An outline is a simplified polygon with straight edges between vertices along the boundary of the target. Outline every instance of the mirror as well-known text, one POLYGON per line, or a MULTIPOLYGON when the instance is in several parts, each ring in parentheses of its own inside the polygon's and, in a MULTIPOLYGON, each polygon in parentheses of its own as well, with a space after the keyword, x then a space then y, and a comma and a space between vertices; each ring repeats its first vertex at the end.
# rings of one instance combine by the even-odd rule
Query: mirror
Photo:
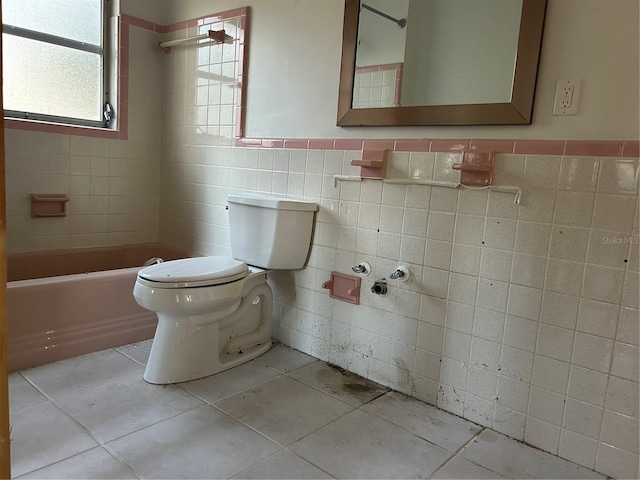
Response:
POLYGON ((487 125, 531 124, 533 103, 546 4, 546 0, 345 0, 342 61, 338 105, 338 126, 487 125))

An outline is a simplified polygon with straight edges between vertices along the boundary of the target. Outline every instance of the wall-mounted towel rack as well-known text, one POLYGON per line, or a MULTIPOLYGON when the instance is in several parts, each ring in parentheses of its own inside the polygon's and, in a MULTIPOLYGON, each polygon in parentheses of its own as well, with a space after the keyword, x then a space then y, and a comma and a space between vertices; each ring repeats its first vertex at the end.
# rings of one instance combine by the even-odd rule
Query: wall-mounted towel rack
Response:
MULTIPOLYGON (((515 195, 514 200, 514 204, 520 204, 521 196, 522 192, 520 187, 512 186, 493 185, 481 187, 471 187, 458 183, 416 179, 388 178, 383 179, 370 179, 385 183, 407 185, 420 185, 453 188, 486 189, 497 192, 511 193, 515 195)), ((334 175, 334 188, 336 188, 338 183, 342 181, 360 182, 366 179, 356 176, 334 175)))
POLYGON ((168 53, 171 47, 193 43, 202 40, 211 40, 217 44, 222 43, 232 43, 234 39, 225 33, 225 30, 215 31, 210 29, 207 33, 187 38, 162 42, 158 43, 158 46, 163 49, 168 53))

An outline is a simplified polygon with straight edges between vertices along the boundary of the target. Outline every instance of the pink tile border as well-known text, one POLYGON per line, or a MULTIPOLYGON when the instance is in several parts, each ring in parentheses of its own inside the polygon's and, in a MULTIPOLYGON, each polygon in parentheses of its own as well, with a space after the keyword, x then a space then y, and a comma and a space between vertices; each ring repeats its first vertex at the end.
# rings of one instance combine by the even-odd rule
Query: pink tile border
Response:
POLYGON ((403 74, 403 63, 397 63, 395 70, 396 72, 394 90, 394 107, 401 107, 402 82, 403 74))
POLYGON ((466 139, 435 139, 430 142, 430 151, 435 152, 460 151, 469 149, 470 140, 466 139))
POLYGON ((518 154, 556 155, 564 155, 565 141, 561 140, 516 140, 513 153, 518 154))
POLYGON ((625 141, 623 145, 623 149, 622 156, 625 157, 640 157, 640 141, 625 141))
POLYGON ((472 139, 470 142, 470 149, 475 151, 482 152, 492 152, 510 154, 514 152, 515 140, 484 140, 472 139))
POLYGON ((623 141, 586 141, 582 140, 578 141, 574 140, 567 140, 564 154, 574 156, 601 156, 620 157, 622 154, 623 141))
POLYGON ((417 139, 416 140, 410 139, 400 139, 395 141, 395 146, 394 150, 401 151, 430 152, 431 139, 417 139))
POLYGON ((333 150, 335 142, 333 139, 309 139, 309 143, 308 148, 311 149, 324 149, 333 150))

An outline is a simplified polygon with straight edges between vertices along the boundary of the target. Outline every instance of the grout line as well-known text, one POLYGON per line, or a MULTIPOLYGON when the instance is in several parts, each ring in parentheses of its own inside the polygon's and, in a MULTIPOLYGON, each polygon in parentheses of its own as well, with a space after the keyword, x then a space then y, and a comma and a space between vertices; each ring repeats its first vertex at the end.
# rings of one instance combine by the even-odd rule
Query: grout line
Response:
MULTIPOLYGON (((452 453, 450 457, 442 464, 431 474, 431 478, 439 471, 443 468, 452 460, 468 445, 472 442, 484 431, 489 427, 482 426, 480 430, 465 443, 456 450, 456 451, 452 453)), ((482 467, 485 468, 487 467, 482 467)))

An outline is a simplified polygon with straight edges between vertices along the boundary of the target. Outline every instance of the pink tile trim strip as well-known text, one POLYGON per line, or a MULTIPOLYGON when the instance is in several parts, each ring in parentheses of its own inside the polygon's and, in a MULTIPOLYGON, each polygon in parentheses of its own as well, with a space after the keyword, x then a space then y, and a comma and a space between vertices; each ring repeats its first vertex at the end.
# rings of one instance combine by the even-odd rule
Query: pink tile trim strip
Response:
POLYGON ((495 151, 499 153, 511 153, 529 155, 565 155, 588 156, 637 157, 640 153, 640 141, 581 141, 549 140, 499 140, 455 139, 354 139, 347 138, 329 139, 311 138, 279 139, 237 138, 235 145, 245 147, 282 148, 340 150, 355 150, 372 149, 409 152, 455 152, 465 150, 484 152, 495 151), (565 152, 573 152, 580 151, 581 154, 565 152))
POLYGON ((364 139, 336 139, 334 143, 334 149, 339 150, 362 150, 364 139))
POLYGON ((489 152, 506 153, 508 154, 513 153, 515 141, 513 140, 487 140, 484 139, 480 140, 470 140, 470 149, 474 151, 486 153, 489 152))
POLYGON ((516 140, 513 153, 517 154, 558 155, 563 155, 565 146, 565 141, 561 140, 516 140))
POLYGON ((377 139, 365 139, 363 147, 364 150, 393 150, 395 147, 395 140, 377 139))
POLYGON ((324 149, 333 150, 335 141, 332 139, 309 139, 309 144, 308 149, 324 149))
POLYGON ((623 145, 623 149, 622 156, 625 157, 640 157, 640 141, 625 141, 623 145))
POLYGON ((260 146, 266 148, 283 148, 284 146, 284 140, 278 139, 262 139, 261 144, 260 146))
POLYGON ((435 140, 431 140, 430 147, 430 151, 435 152, 460 151, 469 149, 470 140, 466 139, 437 139, 435 140))
POLYGON ((567 140, 564 154, 574 156, 603 156, 620 157, 622 154, 623 141, 583 141, 567 140))
POLYGON ((238 57, 239 67, 239 83, 238 87, 240 95, 236 106, 237 110, 235 133, 236 138, 243 138, 246 134, 245 130, 247 97, 247 91, 249 56, 250 24, 251 20, 249 7, 244 7, 240 9, 235 9, 222 14, 228 16, 224 18, 232 18, 231 13, 240 13, 239 38, 239 53, 238 57))
POLYGON ((427 139, 418 139, 414 140, 410 139, 404 140, 396 140, 394 150, 399 151, 429 152, 431 140, 427 139))
POLYGON ((309 140, 307 139, 285 139, 284 142, 284 148, 301 149, 307 149, 309 140))
POLYGON ((402 78, 403 78, 403 63, 398 63, 395 68, 396 74, 394 89, 394 106, 399 107, 401 106, 402 78))

